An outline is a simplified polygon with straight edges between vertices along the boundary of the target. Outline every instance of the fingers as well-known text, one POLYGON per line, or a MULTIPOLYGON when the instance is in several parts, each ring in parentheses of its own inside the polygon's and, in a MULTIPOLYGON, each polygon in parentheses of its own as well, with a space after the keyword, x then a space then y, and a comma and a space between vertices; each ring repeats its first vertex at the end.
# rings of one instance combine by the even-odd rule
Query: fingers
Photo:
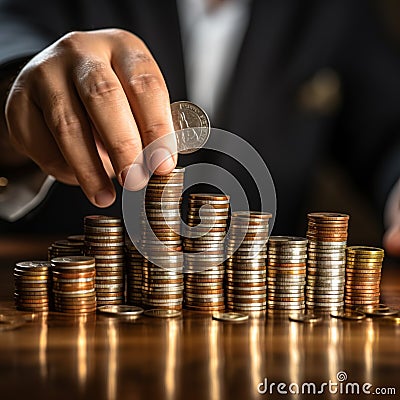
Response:
POLYGON ((80 185, 91 202, 100 207, 109 206, 115 199, 115 192, 110 178, 110 163, 120 183, 133 190, 141 189, 148 181, 149 169, 160 174, 169 173, 176 165, 176 143, 171 116, 168 92, 160 70, 144 44, 132 34, 117 29, 89 32, 76 32, 67 35, 35 57, 23 70, 16 82, 20 83, 21 91, 14 90, 10 97, 8 111, 10 132, 18 146, 44 170, 64 182, 80 185), (142 144, 150 149, 143 159, 142 144))
POLYGON ((64 71, 57 70, 52 73, 46 81, 40 82, 41 90, 36 92, 41 93, 38 97, 39 104, 43 112, 46 123, 64 158, 71 167, 79 183, 89 200, 94 204, 100 207, 107 207, 115 201, 115 191, 113 185, 104 168, 98 153, 92 133, 90 124, 71 84, 67 82, 64 71))
POLYGON ((116 51, 112 53, 111 58, 112 65, 120 81, 125 92, 139 129, 144 148, 154 142, 153 146, 146 148, 145 153, 146 161, 150 171, 160 174, 167 174, 175 168, 177 160, 176 141, 173 128, 168 91, 161 73, 155 61, 147 49, 140 48, 136 50, 129 48, 124 51, 116 51))
MULTIPOLYGON (((130 106, 122 87, 117 77, 109 65, 105 61, 93 59, 79 65, 73 72, 73 80, 80 98, 84 106, 110 157, 115 173, 122 185, 125 179, 124 175, 127 168, 135 161, 142 151, 142 145, 138 129, 134 120, 130 106)), ((139 182, 143 179, 144 172, 139 159, 137 173, 139 182)), ((134 187, 133 190, 139 189, 139 187, 134 187)))
POLYGON ((389 255, 397 257, 400 257, 400 226, 394 226, 386 231, 386 232, 383 239, 383 244, 385 248, 389 255))

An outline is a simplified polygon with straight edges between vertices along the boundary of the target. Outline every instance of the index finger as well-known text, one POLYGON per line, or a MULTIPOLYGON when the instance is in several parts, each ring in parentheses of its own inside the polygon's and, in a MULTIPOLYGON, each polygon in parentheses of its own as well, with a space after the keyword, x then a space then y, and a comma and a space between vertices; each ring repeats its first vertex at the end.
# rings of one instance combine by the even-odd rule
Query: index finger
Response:
POLYGON ((175 168, 177 160, 177 146, 175 136, 170 134, 174 132, 168 90, 161 72, 157 64, 147 49, 143 48, 142 50, 122 51, 112 53, 112 65, 125 91, 139 129, 143 146, 147 146, 163 136, 165 140, 160 140, 158 145, 146 155, 146 161, 151 172, 163 175, 169 173, 175 168))

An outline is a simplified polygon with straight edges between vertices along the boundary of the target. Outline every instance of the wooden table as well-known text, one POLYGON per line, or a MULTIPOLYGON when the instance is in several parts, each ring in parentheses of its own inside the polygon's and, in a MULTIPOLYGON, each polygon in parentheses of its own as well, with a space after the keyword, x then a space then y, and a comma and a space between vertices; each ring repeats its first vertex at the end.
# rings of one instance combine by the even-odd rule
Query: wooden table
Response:
MULTIPOLYGON (((344 383, 358 383, 361 392, 363 383, 371 383, 371 393, 378 388, 384 391, 396 390, 396 396, 386 395, 382 398, 400 398, 400 326, 380 319, 369 319, 359 322, 338 320, 327 317, 320 325, 305 325, 288 321, 286 316, 255 318, 240 324, 223 323, 212 320, 209 315, 185 312, 182 319, 161 320, 144 317, 130 320, 96 315, 73 317, 57 314, 35 317, 20 328, 8 331, 0 331, 0 399, 143 399, 216 399, 293 398, 371 398, 371 395, 332 395, 329 391, 351 389, 350 385, 340 388, 337 374, 342 371, 348 375, 344 383), (309 395, 279 394, 277 389, 288 390, 291 383, 298 384, 301 392, 303 382, 311 384, 302 388, 305 393, 313 390, 313 382, 319 391, 321 384, 332 380, 332 386, 323 386, 324 395, 309 395), (259 394, 266 389, 274 394, 259 394), (287 383, 285 387, 276 385, 281 382, 287 383)), ((14 261, 44 257, 49 238, 0 238, 0 313, 15 313, 12 301, 12 269, 14 261)), ((387 262, 384 269, 382 289, 384 301, 389 305, 400 307, 400 270, 396 270, 400 265, 387 262)), ((291 385, 291 390, 296 392, 296 385, 291 385)))

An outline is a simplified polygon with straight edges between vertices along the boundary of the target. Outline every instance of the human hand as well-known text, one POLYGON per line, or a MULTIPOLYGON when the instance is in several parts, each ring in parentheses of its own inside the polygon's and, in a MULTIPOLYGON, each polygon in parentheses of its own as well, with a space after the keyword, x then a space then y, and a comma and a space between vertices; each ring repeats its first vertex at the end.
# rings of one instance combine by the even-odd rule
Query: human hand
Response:
POLYGON ((168 142, 153 150, 145 160, 140 157, 142 147, 173 131, 168 90, 158 66, 144 43, 136 36, 126 31, 115 29, 107 29, 98 31, 69 33, 34 57, 22 70, 14 82, 6 103, 6 116, 10 140, 17 149, 37 163, 44 172, 67 184, 80 185, 90 201, 100 207, 107 207, 115 201, 115 191, 110 178, 114 172, 120 183, 132 190, 138 190, 146 185, 149 169, 161 174, 169 173, 176 165, 176 144, 172 134, 168 136, 168 142), (127 171, 134 162, 133 168, 126 180, 127 171))
POLYGON ((400 257, 400 178, 397 183, 393 188, 390 194, 386 203, 385 210, 385 223, 387 228, 383 240, 383 244, 389 255, 400 257))

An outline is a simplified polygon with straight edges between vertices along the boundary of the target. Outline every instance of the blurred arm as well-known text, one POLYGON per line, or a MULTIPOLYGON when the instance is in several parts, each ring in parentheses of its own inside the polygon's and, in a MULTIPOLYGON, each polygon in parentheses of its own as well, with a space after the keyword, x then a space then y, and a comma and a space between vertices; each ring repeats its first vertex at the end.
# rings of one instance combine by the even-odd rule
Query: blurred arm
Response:
POLYGON ((54 180, 42 172, 39 167, 26 156, 17 151, 10 142, 5 117, 5 105, 8 93, 14 80, 23 66, 31 57, 40 51, 57 36, 45 23, 54 23, 53 18, 46 18, 46 11, 58 6, 48 1, 0 0, 0 177, 6 178, 7 185, 1 188, 0 197, 0 217, 9 221, 14 221, 25 215, 42 201, 54 180))
MULTIPOLYGON (((386 209, 386 228, 399 224, 400 207, 389 207, 389 204, 394 204, 393 196, 399 191, 394 187, 400 176, 400 51, 385 33, 384 28, 371 9, 364 2, 360 7, 354 8, 354 12, 347 22, 347 31, 342 44, 339 70, 341 74, 344 91, 344 100, 342 117, 337 128, 337 135, 334 148, 336 157, 352 174, 354 179, 382 211, 386 209)), ((392 246, 392 240, 387 241, 387 235, 384 244, 389 252, 400 255, 400 244, 392 246)))
POLYGON ((386 203, 385 212, 385 224, 387 229, 384 238, 383 242, 385 247, 390 254, 400 256, 400 178, 396 184, 393 188, 389 195, 386 203))

